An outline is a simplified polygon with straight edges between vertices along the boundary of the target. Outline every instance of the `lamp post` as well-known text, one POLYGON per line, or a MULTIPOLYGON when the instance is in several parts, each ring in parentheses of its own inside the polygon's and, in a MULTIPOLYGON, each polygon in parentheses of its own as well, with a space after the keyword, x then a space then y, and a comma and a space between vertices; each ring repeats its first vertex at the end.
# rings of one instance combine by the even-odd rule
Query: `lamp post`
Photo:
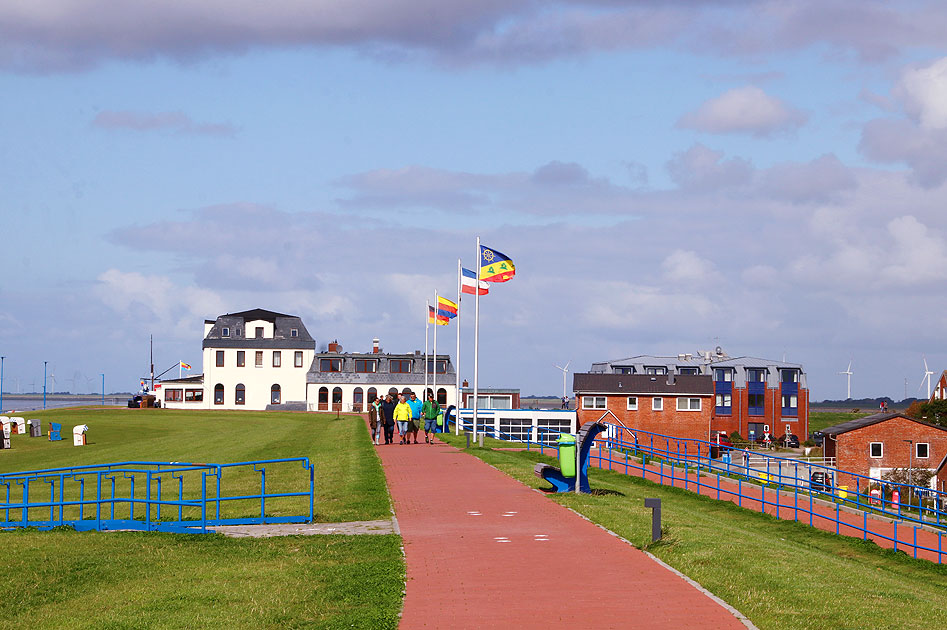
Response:
POLYGON ((46 383, 47 377, 47 361, 44 361, 44 372, 43 395, 43 409, 46 410, 46 391, 47 387, 46 383))
POLYGON ((6 356, 0 356, 0 414, 3 410, 3 362, 6 356))
POLYGON ((101 374, 102 380, 102 404, 104 407, 105 403, 105 381, 104 377, 105 377, 104 373, 101 374))
POLYGON ((914 449, 913 444, 913 440, 906 439, 902 440, 910 445, 909 456, 908 481, 909 486, 913 486, 912 480, 913 458, 913 453, 914 449))

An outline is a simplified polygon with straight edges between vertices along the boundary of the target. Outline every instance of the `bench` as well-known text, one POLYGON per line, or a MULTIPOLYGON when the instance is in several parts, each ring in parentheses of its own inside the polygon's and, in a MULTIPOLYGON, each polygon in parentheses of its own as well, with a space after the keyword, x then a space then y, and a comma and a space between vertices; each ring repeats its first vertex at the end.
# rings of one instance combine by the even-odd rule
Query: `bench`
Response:
POLYGON ((577 477, 578 479, 580 492, 587 493, 591 492, 587 476, 590 458, 590 453, 594 439, 601 433, 606 431, 606 424, 599 422, 588 422, 581 427, 577 435, 576 446, 581 464, 577 473, 569 476, 564 475, 561 469, 545 463, 537 463, 534 469, 534 474, 552 484, 553 488, 544 490, 550 492, 570 492, 575 491, 577 477))

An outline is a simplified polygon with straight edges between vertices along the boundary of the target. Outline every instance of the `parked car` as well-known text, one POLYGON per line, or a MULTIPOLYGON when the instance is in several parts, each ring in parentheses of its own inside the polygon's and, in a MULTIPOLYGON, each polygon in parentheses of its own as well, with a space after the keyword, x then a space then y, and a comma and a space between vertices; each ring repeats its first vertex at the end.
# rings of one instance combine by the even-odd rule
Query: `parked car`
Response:
POLYGON ((724 431, 718 431, 712 438, 711 442, 720 446, 722 451, 726 451, 732 449, 733 445, 732 441, 729 435, 724 431))
POLYGON ((796 448, 800 448, 800 442, 798 436, 794 434, 790 434, 789 436, 783 435, 778 438, 778 442, 782 447, 796 448))
POLYGON ((810 476, 810 488, 819 492, 830 492, 834 486, 834 482, 832 473, 825 471, 815 471, 810 476))
POLYGON ((816 447, 822 447, 823 445, 824 435, 822 431, 816 431, 809 434, 809 439, 813 441, 816 447))

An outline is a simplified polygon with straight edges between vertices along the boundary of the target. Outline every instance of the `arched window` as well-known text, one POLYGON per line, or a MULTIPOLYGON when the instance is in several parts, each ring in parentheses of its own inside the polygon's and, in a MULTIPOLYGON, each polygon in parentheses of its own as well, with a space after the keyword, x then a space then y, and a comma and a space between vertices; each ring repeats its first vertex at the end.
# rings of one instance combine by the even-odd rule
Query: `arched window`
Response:
POLYGON ((427 388, 425 391, 424 400, 426 401, 428 397, 429 396, 433 396, 434 392, 431 388, 427 388))
POLYGON ((242 383, 236 385, 235 392, 235 405, 245 405, 245 387, 242 383))
POLYGON ((279 384, 273 384, 271 388, 271 404, 276 405, 281 403, 281 389, 279 384))
POLYGON ((410 387, 406 387, 402 390, 402 394, 408 397, 412 391, 410 387))
POLYGON ((224 405, 224 386, 218 383, 214 389, 214 405, 224 405))
POLYGON ((359 413, 362 409, 363 403, 363 389, 360 387, 356 387, 353 392, 353 403, 352 410, 359 413))
POLYGON ((391 387, 388 392, 388 395, 392 396, 392 398, 396 400, 398 395, 398 391, 396 387, 391 387))
POLYGON ((374 387, 370 387, 372 388, 369 388, 367 393, 368 399, 368 403, 371 403, 378 398, 377 391, 378 390, 374 387))
POLYGON ((439 405, 447 405, 447 392, 445 388, 438 388, 437 395, 437 401, 439 405))
POLYGON ((342 405, 342 391, 340 387, 335 387, 332 392, 332 411, 341 411, 342 405))
POLYGON ((317 409, 320 411, 328 411, 328 387, 320 387, 318 394, 318 405, 317 409))

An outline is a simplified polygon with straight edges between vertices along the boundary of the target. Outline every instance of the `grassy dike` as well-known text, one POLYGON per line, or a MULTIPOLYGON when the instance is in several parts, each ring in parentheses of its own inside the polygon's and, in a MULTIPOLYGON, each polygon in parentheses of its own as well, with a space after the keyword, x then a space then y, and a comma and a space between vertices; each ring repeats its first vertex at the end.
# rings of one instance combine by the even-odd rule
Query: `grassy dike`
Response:
MULTIPOLYGON (((0 532, 0 580, 9 586, 8 596, 0 599, 0 628, 396 628, 402 601, 404 570, 400 537, 392 535, 368 536, 296 536, 260 539, 234 539, 218 535, 14 530, 0 532)), ((81 408, 23 414, 48 421, 63 423, 63 442, 13 435, 13 449, 0 452, 0 468, 2 472, 129 460, 224 462, 306 456, 316 465, 316 521, 370 520, 390 517, 390 504, 380 463, 370 445, 364 421, 357 417, 314 414, 81 408), (88 447, 72 447, 71 428, 77 424, 88 424, 88 447)))
MULTIPOLYGON (((760 628, 889 628, 894 629, 927 628, 947 610, 947 568, 880 548, 874 544, 826 533, 792 521, 783 521, 679 489, 665 487, 618 473, 593 469, 590 476, 594 495, 557 494, 549 496, 660 558, 741 611, 760 628), (662 498, 664 540, 651 544, 651 515, 642 500, 652 497, 662 498)), ((533 488, 549 486, 532 474, 535 461, 554 461, 537 453, 493 450, 488 445, 507 447, 511 444, 487 440, 485 448, 472 447, 468 452, 533 488)), ((464 435, 447 439, 463 449, 464 435)))

